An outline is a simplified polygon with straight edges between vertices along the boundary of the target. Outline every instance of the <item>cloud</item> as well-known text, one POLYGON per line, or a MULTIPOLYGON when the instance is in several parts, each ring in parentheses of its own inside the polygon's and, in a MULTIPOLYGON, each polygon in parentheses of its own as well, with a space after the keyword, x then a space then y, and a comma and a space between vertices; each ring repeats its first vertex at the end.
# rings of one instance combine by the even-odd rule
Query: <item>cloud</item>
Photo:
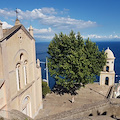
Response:
POLYGON ((83 36, 81 37, 85 38, 85 39, 89 37, 91 39, 120 39, 120 36, 116 35, 112 35, 112 34, 107 36, 103 36, 94 34, 88 34, 90 35, 83 36))
POLYGON ((68 17, 59 17, 52 16, 48 17, 45 17, 43 21, 43 19, 40 20, 41 23, 45 25, 49 25, 56 28, 61 29, 76 29, 74 28, 79 29, 85 28, 92 27, 96 26, 96 22, 86 21, 73 19, 68 17))
POLYGON ((5 29, 13 27, 13 26, 4 21, 5 22, 1 22, 3 23, 2 28, 5 29))
POLYGON ((64 8, 63 11, 59 12, 62 14, 67 14, 69 11, 69 9, 64 8))
POLYGON ((48 33, 52 32, 52 29, 50 27, 47 29, 38 29, 34 28, 34 34, 42 34, 40 33, 44 34, 42 33, 48 33))
MULTIPOLYGON (((18 13, 18 15, 19 19, 32 20, 43 18, 46 16, 43 12, 42 14, 42 9, 35 9, 31 11, 27 10, 25 12, 19 9, 18 10, 19 15, 18 13)), ((46 14, 47 14, 47 13, 46 12, 46 14)))
POLYGON ((15 11, 6 9, 0 9, 0 16, 7 18, 10 17, 14 17, 15 15, 15 11))
MULTIPOLYGON (((68 17, 62 17, 58 15, 57 11, 53 8, 43 8, 39 9, 33 9, 32 11, 26 10, 27 11, 23 11, 19 9, 18 10, 18 18, 22 20, 38 20, 40 24, 41 24, 52 27, 59 29, 81 29, 90 27, 94 27, 97 26, 97 23, 89 20, 87 21, 75 19, 68 17)), ((0 16, 13 17, 15 17, 15 12, 11 10, 9 11, 8 9, 2 10, 4 9, 0 9, 0 16)), ((62 10, 65 11, 69 11, 66 9, 62 10)))
POLYGON ((52 39, 54 36, 54 31, 49 27, 50 28, 39 29, 33 28, 34 30, 34 37, 38 39, 40 39, 40 41, 44 41, 48 40, 48 41, 52 40, 52 39))
POLYGON ((52 15, 53 14, 57 14, 57 13, 54 8, 49 8, 45 7, 41 9, 41 12, 44 14, 48 14, 52 15))
POLYGON ((34 35, 35 38, 39 38, 41 40, 39 41, 44 41, 44 39, 47 40, 52 40, 54 36, 55 35, 48 35, 50 36, 42 35, 34 35))
POLYGON ((109 35, 110 40, 111 39, 116 38, 116 39, 120 39, 120 36, 116 35, 109 35))

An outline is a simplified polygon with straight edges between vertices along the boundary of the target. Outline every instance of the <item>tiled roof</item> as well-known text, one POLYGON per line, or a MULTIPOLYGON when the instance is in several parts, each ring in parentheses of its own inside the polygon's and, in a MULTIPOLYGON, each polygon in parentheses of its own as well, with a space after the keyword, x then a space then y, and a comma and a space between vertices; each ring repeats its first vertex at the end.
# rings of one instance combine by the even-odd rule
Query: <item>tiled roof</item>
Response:
POLYGON ((6 30, 8 31, 4 33, 3 38, 0 39, 0 41, 3 41, 4 40, 15 32, 21 27, 21 25, 17 25, 11 28, 12 29, 6 30))
POLYGON ((16 33, 20 28, 32 39, 34 39, 30 34, 21 23, 20 25, 16 25, 12 27, 12 28, 8 30, 4 33, 3 38, 0 39, 0 42, 5 41, 3 40, 7 39, 16 33))

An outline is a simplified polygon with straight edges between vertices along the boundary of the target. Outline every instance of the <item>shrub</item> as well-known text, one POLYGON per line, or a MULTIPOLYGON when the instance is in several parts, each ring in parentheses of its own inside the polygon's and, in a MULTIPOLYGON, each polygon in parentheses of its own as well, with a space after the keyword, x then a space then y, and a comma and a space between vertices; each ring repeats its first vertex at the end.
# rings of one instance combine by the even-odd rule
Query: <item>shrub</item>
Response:
POLYGON ((47 93, 50 93, 50 89, 48 85, 47 86, 47 82, 42 81, 42 94, 44 99, 47 93))

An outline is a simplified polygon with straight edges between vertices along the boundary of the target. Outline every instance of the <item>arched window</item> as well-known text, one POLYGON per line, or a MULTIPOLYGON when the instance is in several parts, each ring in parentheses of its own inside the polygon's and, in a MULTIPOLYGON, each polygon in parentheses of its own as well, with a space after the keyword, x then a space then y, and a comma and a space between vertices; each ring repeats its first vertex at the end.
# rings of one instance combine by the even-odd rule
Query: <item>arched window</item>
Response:
POLYGON ((105 85, 109 85, 109 77, 106 77, 105 80, 105 85))
POLYGON ((106 66, 106 71, 109 72, 109 66, 106 66))
POLYGON ((23 53, 21 53, 20 56, 20 60, 23 61, 23 53))
POLYGON ((20 64, 17 64, 16 67, 16 74, 17 86, 17 90, 20 90, 21 86, 20 85, 20 64))
POLYGON ((27 60, 25 60, 24 65, 24 74, 25 86, 27 83, 27 60))
POLYGON ((22 107, 22 112, 27 115, 30 116, 31 116, 31 106, 30 97, 29 96, 25 97, 25 99, 23 100, 22 107))

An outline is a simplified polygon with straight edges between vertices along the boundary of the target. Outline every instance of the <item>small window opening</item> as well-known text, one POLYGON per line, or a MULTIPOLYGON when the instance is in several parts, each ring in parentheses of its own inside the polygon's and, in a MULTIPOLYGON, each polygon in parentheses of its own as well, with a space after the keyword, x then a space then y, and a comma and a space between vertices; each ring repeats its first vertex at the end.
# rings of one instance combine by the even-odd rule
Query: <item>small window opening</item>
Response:
POLYGON ((23 53, 21 53, 20 56, 20 60, 23 61, 23 53))

